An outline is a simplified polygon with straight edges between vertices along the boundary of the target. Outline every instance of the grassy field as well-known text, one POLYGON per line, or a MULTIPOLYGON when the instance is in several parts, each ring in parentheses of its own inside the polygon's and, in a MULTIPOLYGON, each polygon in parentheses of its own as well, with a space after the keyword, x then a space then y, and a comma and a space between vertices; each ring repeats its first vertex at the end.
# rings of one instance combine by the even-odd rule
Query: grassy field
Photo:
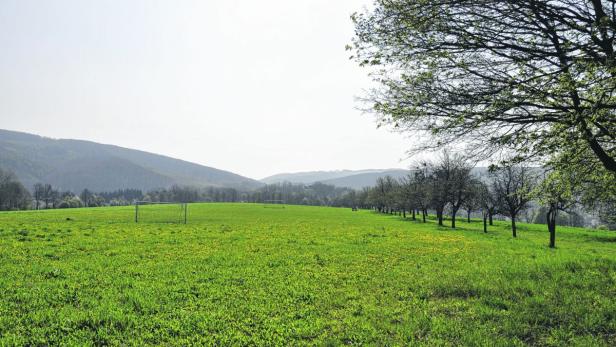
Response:
POLYGON ((557 249, 548 249, 547 227, 520 224, 518 239, 512 239, 507 224, 500 222, 484 235, 479 222, 460 222, 458 230, 437 227, 433 220, 426 224, 366 211, 353 212, 349 209, 290 206, 282 210, 247 204, 190 204, 188 225, 133 222, 133 208, 104 208, 0 213, 0 345, 210 345, 525 345, 616 345, 616 233, 559 227, 557 234, 557 249))

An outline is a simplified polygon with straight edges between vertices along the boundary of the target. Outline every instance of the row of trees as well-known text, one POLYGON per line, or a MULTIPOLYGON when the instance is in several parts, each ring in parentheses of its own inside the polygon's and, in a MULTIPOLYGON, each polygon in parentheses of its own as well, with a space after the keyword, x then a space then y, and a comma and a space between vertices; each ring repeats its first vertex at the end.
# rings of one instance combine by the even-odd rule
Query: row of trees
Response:
POLYGON ((103 196, 94 193, 87 189, 85 189, 78 195, 70 191, 61 191, 48 184, 38 183, 33 186, 32 207, 37 210, 42 209, 67 208, 90 207, 94 207, 108 205, 107 201, 103 196))
POLYGON ((365 190, 363 194, 363 200, 357 200, 358 204, 385 213, 401 213, 405 218, 407 212, 412 214, 412 219, 416 219, 418 214, 425 223, 428 211, 434 211, 439 225, 443 225, 445 212, 450 213, 451 227, 456 228, 457 217, 461 211, 465 211, 468 223, 472 213, 481 213, 484 233, 488 231, 488 224, 493 225, 493 217, 498 214, 507 217, 511 222, 512 237, 517 237, 517 222, 521 214, 530 207, 533 201, 544 206, 545 219, 550 235, 550 247, 555 247, 556 219, 559 211, 569 211, 578 201, 573 193, 564 195, 560 189, 553 189, 555 177, 552 173, 545 173, 543 169, 520 166, 492 167, 485 176, 477 176, 472 173, 473 167, 461 155, 452 155, 445 152, 437 163, 423 162, 406 177, 398 180, 388 177, 378 179, 376 186, 365 190))
POLYGON ((411 151, 439 150, 446 146, 463 149, 476 160, 500 159, 500 166, 539 164, 547 170, 536 191, 535 199, 547 209, 546 220, 553 236, 559 211, 579 202, 611 223, 616 223, 616 46, 616 0, 571 0, 549 1, 508 0, 496 1, 436 0, 430 1, 376 0, 373 7, 352 16, 355 26, 355 38, 348 48, 359 65, 369 68, 376 85, 366 97, 367 107, 376 114, 379 125, 388 125, 397 131, 413 133, 416 145, 411 151))
POLYGON ((168 189, 161 189, 149 192, 143 196, 143 200, 148 201, 165 201, 196 202, 200 201, 209 202, 242 202, 261 203, 274 200, 278 200, 283 201, 288 204, 307 205, 334 206, 351 206, 353 203, 348 201, 348 196, 353 190, 346 188, 342 188, 320 183, 315 183, 308 185, 285 182, 283 183, 266 185, 256 190, 247 192, 238 190, 231 188, 219 188, 215 187, 201 188, 174 186, 168 189))
POLYGON ((354 190, 318 183, 309 185, 286 183, 266 185, 254 191, 241 191, 233 188, 211 187, 201 188, 175 185, 169 188, 157 189, 145 193, 137 189, 125 189, 109 192, 95 192, 85 189, 78 194, 68 191, 61 191, 48 184, 38 183, 33 186, 32 194, 19 182, 14 174, 0 170, 0 210, 43 209, 68 208, 129 205, 139 201, 166 202, 244 202, 261 203, 273 200, 281 200, 289 204, 332 206, 354 206, 354 190))

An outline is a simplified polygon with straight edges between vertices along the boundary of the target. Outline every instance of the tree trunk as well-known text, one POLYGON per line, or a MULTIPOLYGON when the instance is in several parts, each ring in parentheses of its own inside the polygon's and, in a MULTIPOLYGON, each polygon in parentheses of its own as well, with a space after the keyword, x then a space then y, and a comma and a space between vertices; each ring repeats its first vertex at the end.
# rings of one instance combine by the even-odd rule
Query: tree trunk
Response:
POLYGON ((548 227, 550 235, 550 239, 549 246, 551 248, 555 248, 555 242, 556 220, 556 213, 555 208, 551 207, 548 211, 547 218, 548 227))
POLYGON ((424 210, 426 209, 422 210, 422 215, 423 223, 427 222, 426 221, 426 210, 424 210))
POLYGON ((415 209, 412 209, 412 220, 415 221, 416 219, 416 215, 415 211, 416 213, 415 209))
POLYGON ((404 209, 402 210, 403 216, 403 218, 406 218, 406 210, 404 209))
POLYGON ((470 223, 471 221, 471 210, 468 210, 467 213, 467 223, 470 223))
POLYGON ((491 212, 488 213, 489 225, 492 226, 493 226, 493 213, 491 212))
POLYGON ((456 223, 455 225, 456 219, 456 215, 457 211, 456 210, 452 210, 452 215, 451 228, 455 229, 456 227, 456 223))
POLYGON ((515 221, 516 216, 514 215, 513 214, 511 218, 512 224, 511 223, 512 230, 512 234, 515 239, 517 237, 516 220, 515 221))
POLYGON ((555 248, 555 228, 556 230, 555 222, 551 222, 551 225, 549 226, 550 236, 550 242, 549 247, 551 248, 555 248))
POLYGON ((443 211, 441 211, 437 210, 438 225, 441 226, 443 226, 443 211))
POLYGON ((483 215, 483 229, 484 233, 487 233, 487 216, 485 215, 483 215))

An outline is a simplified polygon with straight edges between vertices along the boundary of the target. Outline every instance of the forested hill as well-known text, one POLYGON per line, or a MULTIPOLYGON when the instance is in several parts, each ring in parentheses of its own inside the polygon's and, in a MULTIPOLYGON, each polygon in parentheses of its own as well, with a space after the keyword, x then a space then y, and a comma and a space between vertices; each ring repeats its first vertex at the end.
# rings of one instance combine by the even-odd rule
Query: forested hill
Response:
POLYGON ((78 192, 85 188, 95 191, 110 191, 127 188, 147 190, 168 187, 174 184, 200 187, 211 186, 241 189, 253 189, 263 185, 261 182, 229 172, 181 160, 137 150, 79 140, 53 139, 30 134, 0 129, 0 167, 14 172, 25 186, 29 189, 37 182, 48 183, 59 189, 78 192))

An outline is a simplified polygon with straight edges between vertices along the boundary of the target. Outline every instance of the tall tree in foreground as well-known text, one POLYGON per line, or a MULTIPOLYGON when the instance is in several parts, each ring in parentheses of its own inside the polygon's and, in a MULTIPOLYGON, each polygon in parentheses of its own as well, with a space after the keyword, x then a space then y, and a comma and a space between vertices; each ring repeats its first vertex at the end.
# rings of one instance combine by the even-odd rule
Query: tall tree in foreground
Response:
POLYGON ((511 218, 512 236, 517 237, 516 219, 520 212, 527 208, 531 200, 531 193, 535 186, 536 179, 530 168, 521 166, 508 166, 494 170, 492 174, 492 189, 499 202, 499 212, 511 218))
POLYGON ((421 131, 433 140, 424 142, 416 149, 435 148, 454 143, 464 145, 476 155, 488 157, 500 150, 513 150, 517 154, 516 161, 528 158, 540 158, 547 160, 565 151, 572 155, 560 158, 574 164, 588 155, 610 172, 616 173, 616 58, 615 50, 616 26, 616 0, 571 0, 549 1, 525 0, 491 0, 487 1, 447 0, 418 1, 406 0, 376 0, 372 11, 352 15, 356 34, 351 48, 359 65, 372 67, 374 79, 379 85, 367 98, 378 117, 379 124, 389 124, 401 131, 421 131))

